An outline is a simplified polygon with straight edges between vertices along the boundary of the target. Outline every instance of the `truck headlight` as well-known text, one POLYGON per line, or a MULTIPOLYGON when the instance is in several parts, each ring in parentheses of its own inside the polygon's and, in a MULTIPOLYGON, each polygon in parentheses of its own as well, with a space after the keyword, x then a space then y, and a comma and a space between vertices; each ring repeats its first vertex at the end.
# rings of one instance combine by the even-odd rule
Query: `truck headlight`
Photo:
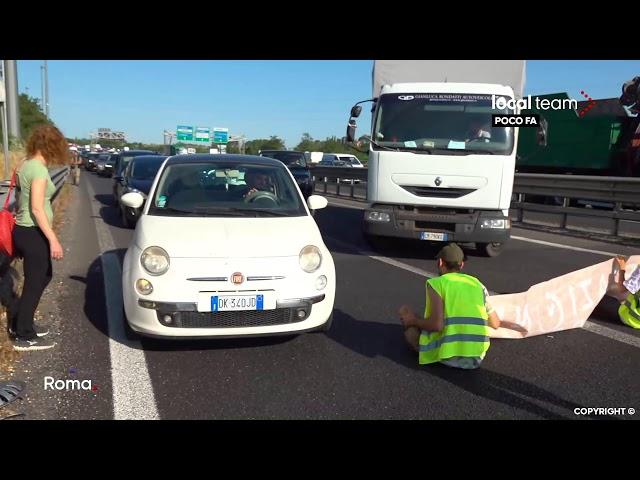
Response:
POLYGON ((480 225, 482 229, 506 229, 510 228, 510 219, 488 219, 486 220, 482 220, 481 225, 480 225))
POLYGON ((170 258, 165 250, 157 246, 153 246, 145 249, 142 253, 140 258, 141 264, 148 273, 152 275, 162 275, 167 271, 170 265, 170 258))
POLYGON ((366 220, 372 222, 390 222, 391 218, 389 214, 390 213, 383 212, 371 211, 366 213, 366 220))
POLYGON ((320 251, 318 247, 312 245, 308 245, 303 248, 300 252, 299 257, 299 263, 301 268, 307 273, 311 273, 317 270, 320 266, 322 262, 322 256, 320 251))

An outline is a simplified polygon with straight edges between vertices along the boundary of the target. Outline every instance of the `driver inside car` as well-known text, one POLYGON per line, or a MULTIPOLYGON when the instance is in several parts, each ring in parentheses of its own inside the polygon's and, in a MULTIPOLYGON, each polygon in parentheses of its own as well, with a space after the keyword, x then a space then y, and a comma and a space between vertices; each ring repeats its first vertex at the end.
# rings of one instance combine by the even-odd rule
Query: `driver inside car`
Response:
POLYGON ((272 182, 269 174, 263 171, 253 170, 245 173, 246 190, 241 197, 246 198, 259 191, 264 191, 273 193, 272 182))

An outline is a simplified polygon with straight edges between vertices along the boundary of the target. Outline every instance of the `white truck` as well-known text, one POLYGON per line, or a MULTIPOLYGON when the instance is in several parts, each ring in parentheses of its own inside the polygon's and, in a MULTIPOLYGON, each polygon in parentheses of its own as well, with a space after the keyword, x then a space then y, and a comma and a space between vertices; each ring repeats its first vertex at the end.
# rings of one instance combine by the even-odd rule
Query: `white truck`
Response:
MULTIPOLYGON (((364 214, 363 228, 366 238, 376 246, 392 236, 440 242, 474 243, 482 254, 493 257, 499 254, 510 235, 509 207, 512 195, 518 135, 517 127, 506 126, 492 127, 492 114, 516 114, 512 106, 524 95, 525 61, 407 61, 375 60, 373 70, 373 99, 358 102, 352 109, 347 132, 348 141, 355 140, 356 119, 362 110, 361 103, 373 102, 371 140, 369 147, 367 200, 369 204, 364 214)), ((546 123, 539 128, 538 142, 543 146, 546 141, 546 123)))

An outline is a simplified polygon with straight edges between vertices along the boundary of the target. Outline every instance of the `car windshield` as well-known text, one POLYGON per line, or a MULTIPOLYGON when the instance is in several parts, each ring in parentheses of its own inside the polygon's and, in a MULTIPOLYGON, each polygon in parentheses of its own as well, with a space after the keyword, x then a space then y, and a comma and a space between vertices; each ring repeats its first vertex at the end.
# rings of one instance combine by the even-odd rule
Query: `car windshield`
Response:
POLYGON ((356 166, 360 165, 360 163, 356 158, 348 156, 340 156, 339 158, 340 160, 352 165, 356 166))
POLYGON ((286 151, 276 152, 267 151, 263 153, 263 156, 276 159, 280 161, 289 167, 294 166, 303 167, 307 166, 305 157, 303 152, 290 152, 286 151))
POLYGON ((234 164, 211 162, 187 163, 169 164, 162 171, 149 208, 149 215, 192 216, 256 217, 295 216, 307 215, 303 202, 288 172, 281 167, 247 164, 234 164))
POLYGON ((119 168, 119 172, 123 172, 126 168, 131 160, 136 157, 132 156, 128 155, 129 156, 122 156, 121 155, 118 170, 119 168))
POLYGON ((153 179, 166 157, 149 158, 139 157, 134 159, 131 168, 130 176, 134 179, 139 180, 149 180, 153 179))
MULTIPOLYGON (((510 127, 492 127, 492 114, 514 113, 506 109, 502 110, 492 109, 492 96, 483 94, 464 94, 448 93, 422 94, 383 94, 378 101, 375 123, 374 136, 376 143, 384 149, 422 151, 426 152, 437 151, 456 151, 460 154, 470 153, 509 154, 514 149, 514 129, 510 127)), ((511 99, 506 97, 498 97, 507 100, 511 99)))

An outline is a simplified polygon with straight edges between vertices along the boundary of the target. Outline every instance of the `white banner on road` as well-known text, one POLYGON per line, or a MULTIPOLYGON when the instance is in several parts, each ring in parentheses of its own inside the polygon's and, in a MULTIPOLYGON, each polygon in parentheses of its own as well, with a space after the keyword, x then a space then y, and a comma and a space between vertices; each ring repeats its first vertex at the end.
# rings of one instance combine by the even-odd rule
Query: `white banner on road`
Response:
MULTIPOLYGON (((598 304, 617 281, 617 263, 614 258, 601 263, 572 272, 532 286, 525 292, 520 293, 491 296, 489 301, 504 323, 509 323, 511 328, 502 328, 491 331, 491 338, 522 338, 570 329, 583 327, 598 304)), ((640 256, 632 256, 627 263, 640 263, 640 256)))

